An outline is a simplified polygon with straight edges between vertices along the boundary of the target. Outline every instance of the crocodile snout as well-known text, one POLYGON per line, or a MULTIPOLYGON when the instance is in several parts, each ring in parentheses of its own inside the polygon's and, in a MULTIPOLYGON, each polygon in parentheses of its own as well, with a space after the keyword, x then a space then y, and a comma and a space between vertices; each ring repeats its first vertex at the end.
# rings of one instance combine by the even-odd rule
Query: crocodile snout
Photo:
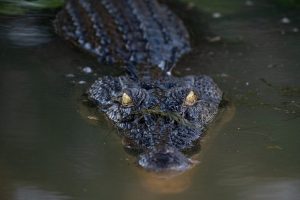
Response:
POLYGON ((188 158, 183 154, 179 151, 173 147, 167 146, 168 147, 163 147, 152 149, 147 152, 140 155, 138 162, 139 165, 144 168, 150 171, 160 172, 171 171, 179 171, 177 172, 185 171, 190 168, 191 168, 193 164, 194 164, 192 160, 188 158))

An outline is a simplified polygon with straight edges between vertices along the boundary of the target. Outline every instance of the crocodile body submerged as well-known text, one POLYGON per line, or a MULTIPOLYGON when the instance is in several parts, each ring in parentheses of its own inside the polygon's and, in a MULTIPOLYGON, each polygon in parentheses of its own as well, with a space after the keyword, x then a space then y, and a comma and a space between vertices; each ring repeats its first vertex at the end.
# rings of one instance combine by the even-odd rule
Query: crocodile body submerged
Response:
POLYGON ((192 167, 192 161, 183 152, 194 147, 199 140, 208 125, 217 114, 219 105, 222 99, 222 92, 209 76, 201 75, 197 76, 175 77, 171 75, 171 70, 182 55, 190 51, 190 45, 188 32, 179 18, 164 5, 154 0, 69 0, 62 11, 58 14, 54 23, 56 31, 60 36, 97 57, 100 62, 115 65, 123 65, 127 70, 128 74, 118 77, 104 76, 95 81, 88 91, 89 99, 98 105, 99 110, 105 113, 108 119, 112 121, 120 131, 120 135, 129 142, 131 148, 138 149, 140 153, 138 161, 139 165, 146 169, 156 171, 166 171, 171 170, 182 171, 192 167))

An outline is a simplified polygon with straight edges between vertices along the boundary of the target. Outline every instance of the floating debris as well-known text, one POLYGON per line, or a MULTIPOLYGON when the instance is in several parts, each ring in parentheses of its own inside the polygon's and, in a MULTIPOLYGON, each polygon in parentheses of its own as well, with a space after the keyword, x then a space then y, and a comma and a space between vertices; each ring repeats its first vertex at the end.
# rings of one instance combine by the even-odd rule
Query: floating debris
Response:
POLYGON ((225 73, 221 73, 221 74, 216 75, 223 78, 225 78, 229 77, 229 75, 225 73))
POLYGON ((74 74, 70 73, 68 74, 66 74, 65 77, 68 78, 74 78, 76 76, 74 74))
POLYGON ((267 145, 266 148, 272 150, 283 150, 283 148, 281 146, 273 144, 269 145, 267 145))
POLYGON ((90 120, 93 120, 98 121, 99 120, 98 117, 89 115, 89 116, 86 117, 90 120))
POLYGON ((87 83, 85 82, 87 81, 82 80, 77 82, 79 83, 78 84, 82 85, 87 83))
POLYGON ((85 74, 89 74, 93 72, 92 68, 88 66, 82 68, 82 72, 87 73, 85 74))
POLYGON ((214 12, 212 15, 213 18, 218 19, 216 18, 221 18, 222 16, 222 14, 218 12, 214 12))
POLYGON ((248 86, 251 84, 248 82, 246 82, 245 85, 248 86))
POLYGON ((290 19, 286 17, 284 17, 281 19, 281 23, 285 24, 289 24, 290 23, 290 19))
POLYGON ((221 36, 216 36, 212 37, 207 37, 207 39, 209 42, 213 42, 212 43, 221 41, 222 37, 221 39, 221 36))

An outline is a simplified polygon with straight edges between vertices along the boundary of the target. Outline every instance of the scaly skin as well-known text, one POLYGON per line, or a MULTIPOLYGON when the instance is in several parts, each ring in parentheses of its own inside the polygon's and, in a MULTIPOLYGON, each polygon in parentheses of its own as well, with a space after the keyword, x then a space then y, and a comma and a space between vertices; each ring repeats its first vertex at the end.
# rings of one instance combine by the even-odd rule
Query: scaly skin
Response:
POLYGON ((200 138, 209 124, 217 114, 219 105, 222 99, 222 92, 210 77, 202 75, 196 76, 188 76, 180 78, 172 76, 170 72, 178 59, 190 50, 189 37, 183 24, 167 7, 158 3, 154 0, 71 0, 66 3, 65 8, 58 14, 55 23, 56 32, 64 38, 95 56, 102 62, 125 65, 129 75, 117 77, 100 77, 88 90, 89 99, 95 103, 117 127, 120 131, 120 135, 130 142, 133 147, 141 151, 138 160, 139 165, 146 169, 153 171, 184 171, 192 166, 192 161, 182 152, 193 147, 200 138))

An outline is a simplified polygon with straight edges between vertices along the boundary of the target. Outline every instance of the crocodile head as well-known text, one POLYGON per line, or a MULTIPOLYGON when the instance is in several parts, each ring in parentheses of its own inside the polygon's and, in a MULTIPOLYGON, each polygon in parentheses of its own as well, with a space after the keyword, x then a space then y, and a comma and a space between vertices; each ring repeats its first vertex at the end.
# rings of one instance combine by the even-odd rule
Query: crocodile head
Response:
POLYGON ((88 92, 89 98, 97 104, 99 108, 118 128, 122 137, 126 138, 135 148, 141 150, 138 160, 139 165, 148 170, 161 172, 170 170, 183 171, 191 167, 193 162, 182 152, 193 147, 199 139, 207 126, 213 119, 217 113, 219 104, 222 98, 222 92, 213 81, 210 77, 202 75, 198 76, 189 76, 178 78, 179 77, 167 76, 156 80, 144 78, 143 81, 136 81, 127 76, 113 77, 106 76, 99 79, 92 85, 88 92))

